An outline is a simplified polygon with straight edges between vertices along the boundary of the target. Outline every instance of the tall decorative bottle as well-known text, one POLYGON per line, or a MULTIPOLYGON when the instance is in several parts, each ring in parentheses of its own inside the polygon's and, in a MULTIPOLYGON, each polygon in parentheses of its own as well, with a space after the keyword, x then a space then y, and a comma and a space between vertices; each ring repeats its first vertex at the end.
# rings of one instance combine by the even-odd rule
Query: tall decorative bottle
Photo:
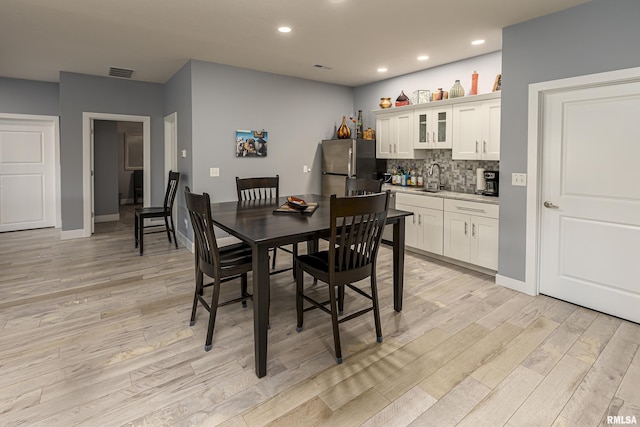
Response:
POLYGON ((473 74, 472 75, 472 81, 470 95, 476 95, 478 92, 478 75, 477 71, 474 70, 473 74))
POLYGON ((358 139, 362 139, 363 137, 363 125, 362 114, 362 110, 358 110, 357 121, 356 127, 357 133, 356 138, 358 139))

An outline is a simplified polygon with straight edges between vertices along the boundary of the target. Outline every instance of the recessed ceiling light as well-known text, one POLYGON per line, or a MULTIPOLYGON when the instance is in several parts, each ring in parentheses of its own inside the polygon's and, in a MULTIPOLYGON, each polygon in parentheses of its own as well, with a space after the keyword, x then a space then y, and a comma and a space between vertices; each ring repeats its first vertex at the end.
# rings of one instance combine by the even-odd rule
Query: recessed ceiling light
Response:
POLYGON ((282 33, 288 33, 292 31, 293 30, 289 27, 286 26, 282 26, 278 28, 278 31, 282 33))
POLYGON ((417 60, 422 61, 429 59, 430 58, 426 55, 422 55, 417 57, 417 60))
POLYGON ((477 39, 479 40, 475 40, 470 44, 475 45, 480 45, 485 43, 485 40, 481 39, 477 39))
POLYGON ((376 70, 381 73, 387 72, 388 70, 387 68, 383 67, 379 68, 376 70))

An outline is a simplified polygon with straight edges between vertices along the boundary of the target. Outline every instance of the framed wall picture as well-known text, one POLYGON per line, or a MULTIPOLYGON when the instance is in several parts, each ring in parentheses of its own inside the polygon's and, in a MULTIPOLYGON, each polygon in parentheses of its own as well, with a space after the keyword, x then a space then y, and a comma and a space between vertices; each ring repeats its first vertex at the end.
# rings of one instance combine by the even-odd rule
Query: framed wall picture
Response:
POLYGON ((125 132, 124 137, 125 150, 124 151, 124 170, 143 170, 143 139, 142 135, 127 135, 125 132))
POLYGON ((237 130, 236 132, 235 149, 236 157, 267 157, 268 133, 263 130, 258 131, 248 130, 237 130))

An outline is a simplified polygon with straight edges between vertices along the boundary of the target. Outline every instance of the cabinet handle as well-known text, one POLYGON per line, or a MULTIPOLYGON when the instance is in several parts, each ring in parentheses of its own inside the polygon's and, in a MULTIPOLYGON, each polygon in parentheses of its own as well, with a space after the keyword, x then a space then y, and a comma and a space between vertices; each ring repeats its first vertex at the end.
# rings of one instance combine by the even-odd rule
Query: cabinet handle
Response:
POLYGON ((469 211, 474 212, 485 213, 485 210, 481 208, 476 208, 461 206, 456 206, 456 209, 464 211, 469 211))
POLYGON ((474 142, 476 143, 475 146, 475 152, 478 153, 478 144, 479 144, 477 140, 474 142))
POLYGON ((429 132, 426 132, 426 142, 428 143, 432 142, 430 140, 429 132))
POLYGON ((418 225, 421 225, 421 214, 419 214, 418 217, 418 225))
POLYGON ((473 223, 472 226, 472 237, 475 237, 476 236, 475 227, 476 229, 475 224, 475 223, 473 223))
POLYGON ((436 138, 436 134, 434 130, 433 133, 433 142, 436 143, 438 142, 436 138))
POLYGON ((398 145, 394 144, 393 143, 394 153, 395 153, 399 152, 397 150, 397 146, 398 145))
POLYGON ((416 215, 414 215, 416 214, 412 215, 413 225, 415 225, 416 221, 415 219, 416 215))
POLYGON ((392 144, 389 144, 389 152, 392 153, 393 153, 392 144))
POLYGON ((483 151, 484 153, 488 152, 486 150, 486 141, 483 141, 483 151))
POLYGON ((465 237, 468 233, 468 225, 466 221, 465 222, 465 232, 464 230, 465 237))

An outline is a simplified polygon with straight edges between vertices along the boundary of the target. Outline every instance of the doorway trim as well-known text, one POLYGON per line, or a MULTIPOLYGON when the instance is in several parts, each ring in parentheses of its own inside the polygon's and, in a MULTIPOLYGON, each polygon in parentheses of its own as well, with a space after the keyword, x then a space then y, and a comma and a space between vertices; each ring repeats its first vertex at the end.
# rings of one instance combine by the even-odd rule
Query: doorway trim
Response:
POLYGON ((91 124, 92 120, 143 122, 143 161, 144 175, 143 202, 144 206, 150 206, 150 116, 144 116, 88 112, 83 112, 83 218, 84 222, 83 231, 83 237, 90 237, 93 223, 92 214, 93 209, 92 202, 91 169, 91 124))
POLYGON ((540 219, 541 201, 540 196, 542 191, 541 184, 541 174, 542 166, 540 160, 542 152, 543 125, 542 120, 544 116, 543 109, 546 95, 554 92, 598 86, 611 85, 640 80, 640 67, 606 72, 568 78, 531 84, 529 86, 528 129, 527 171, 528 177, 526 219, 525 275, 524 292, 531 295, 539 295, 540 244, 541 236, 540 219))

